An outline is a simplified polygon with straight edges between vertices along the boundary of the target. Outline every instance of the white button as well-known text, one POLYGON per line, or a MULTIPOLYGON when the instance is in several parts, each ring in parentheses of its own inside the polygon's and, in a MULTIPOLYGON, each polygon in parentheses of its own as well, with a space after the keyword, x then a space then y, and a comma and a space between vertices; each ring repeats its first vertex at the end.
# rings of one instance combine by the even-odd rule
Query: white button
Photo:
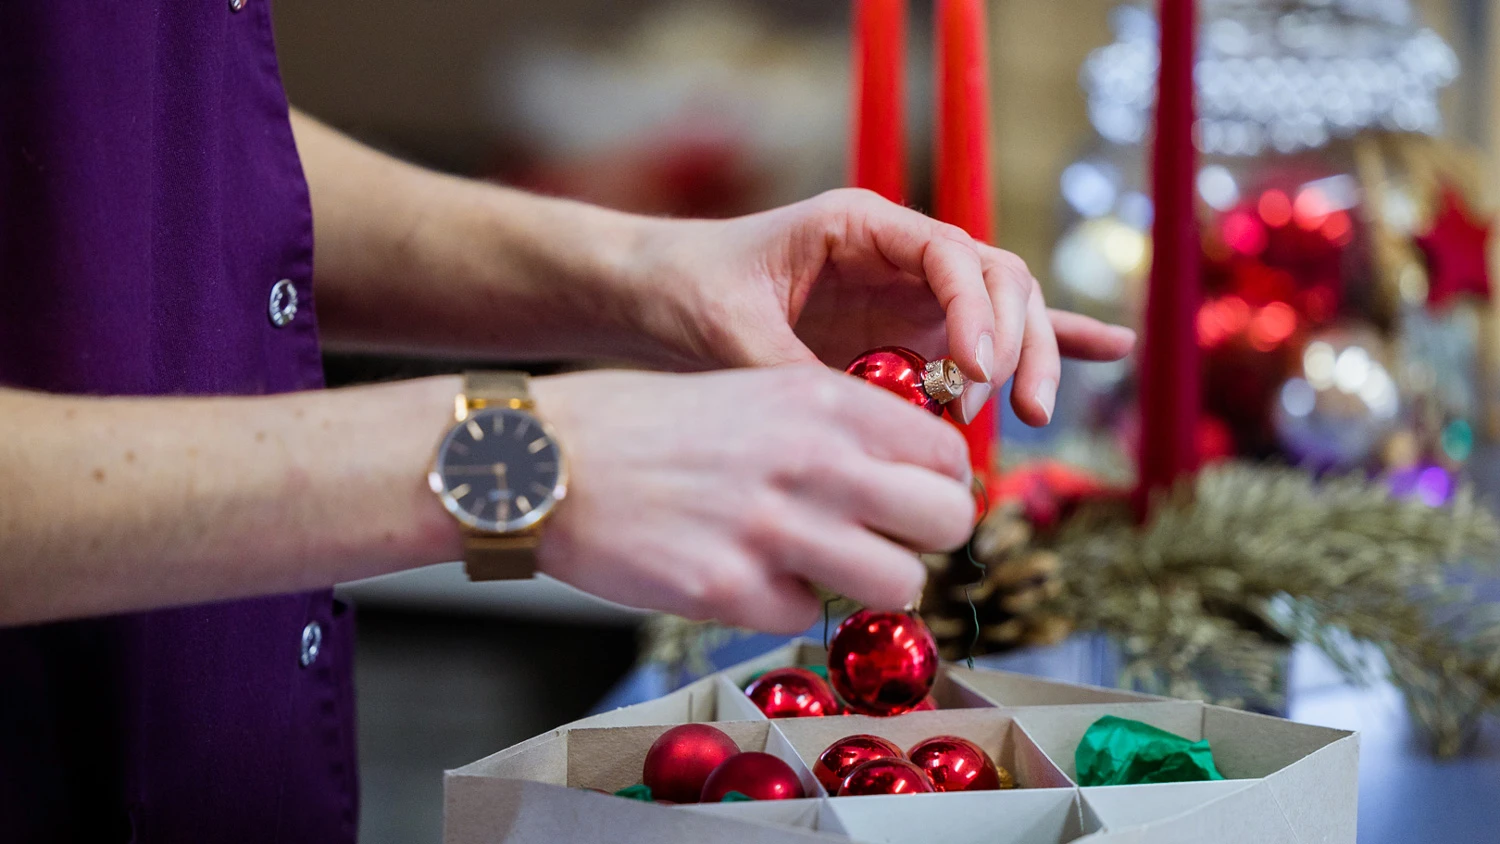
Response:
POLYGON ((238 12, 242 10, 246 4, 247 0, 228 0, 229 7, 232 12, 238 12))
POLYGON ((301 666, 305 668, 311 665, 317 658, 320 651, 323 635, 321 625, 316 621, 311 621, 303 628, 301 639, 301 648, 299 660, 301 666))
POLYGON ((298 294, 293 282, 288 279, 282 279, 275 283, 271 291, 268 308, 269 317, 274 326, 283 327, 290 323, 296 315, 298 307, 298 294))

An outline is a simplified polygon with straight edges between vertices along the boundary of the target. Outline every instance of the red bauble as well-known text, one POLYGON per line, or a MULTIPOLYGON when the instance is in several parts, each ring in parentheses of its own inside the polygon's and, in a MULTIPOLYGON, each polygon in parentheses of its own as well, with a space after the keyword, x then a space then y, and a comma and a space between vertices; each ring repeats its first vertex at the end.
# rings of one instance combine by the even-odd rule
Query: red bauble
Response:
POLYGON ((873 759, 890 758, 904 758, 904 754, 897 745, 881 737, 865 734, 857 734, 840 739, 832 744, 821 753, 813 765, 813 773, 830 795, 837 795, 843 781, 856 766, 873 759))
POLYGON ((999 789, 1001 784, 997 766, 990 756, 974 742, 957 736, 946 735, 930 738, 914 746, 908 754, 909 759, 929 776, 936 790, 946 792, 992 790, 999 789))
POLYGON ((669 729, 656 740, 648 751, 643 768, 643 782, 650 787, 653 798, 679 803, 696 802, 709 775, 726 760, 739 753, 739 748, 731 738, 720 730, 707 724, 686 724, 669 729))
POLYGON ((744 752, 732 756, 714 769, 702 787, 701 803, 720 802, 729 792, 739 792, 755 800, 795 799, 804 797, 804 789, 794 770, 780 758, 764 752, 744 752))
POLYGON ((862 610, 850 616, 837 628, 829 648, 829 675, 831 684, 850 708, 862 714, 882 716, 901 714, 920 704, 932 689, 938 668, 938 656, 935 640, 925 624, 913 614, 862 610))
POLYGON ((935 790, 932 783, 924 771, 905 759, 897 758, 884 758, 864 762, 854 768, 845 779, 838 792, 838 796, 883 795, 929 793, 935 790))
POLYGON ((861 354, 846 369, 847 373, 888 390, 912 404, 935 414, 941 415, 945 403, 958 397, 966 385, 965 379, 951 360, 928 361, 913 351, 899 347, 883 347, 861 354))
POLYGON ((838 714, 839 705, 829 685, 819 676, 804 668, 790 667, 770 670, 759 677, 746 688, 745 693, 768 718, 815 717, 838 714))

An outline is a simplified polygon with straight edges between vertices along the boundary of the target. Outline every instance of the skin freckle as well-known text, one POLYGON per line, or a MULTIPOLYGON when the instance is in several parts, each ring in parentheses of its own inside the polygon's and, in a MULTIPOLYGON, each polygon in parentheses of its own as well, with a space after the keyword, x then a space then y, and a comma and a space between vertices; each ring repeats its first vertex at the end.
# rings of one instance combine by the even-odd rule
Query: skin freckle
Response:
POLYGON ((70 420, 76 418, 77 413, 76 410, 77 409, 69 408, 64 410, 64 418, 70 420))
POLYGON ((126 463, 134 463, 136 459, 136 453, 132 450, 127 450, 124 455, 124 459, 126 463))
POLYGON ((266 433, 263 431, 257 431, 255 434, 255 440, 257 443, 261 443, 265 442, 266 438, 266 433))
POLYGON ((95 481, 102 483, 105 479, 105 474, 103 470, 99 468, 95 468, 92 473, 92 476, 95 481))

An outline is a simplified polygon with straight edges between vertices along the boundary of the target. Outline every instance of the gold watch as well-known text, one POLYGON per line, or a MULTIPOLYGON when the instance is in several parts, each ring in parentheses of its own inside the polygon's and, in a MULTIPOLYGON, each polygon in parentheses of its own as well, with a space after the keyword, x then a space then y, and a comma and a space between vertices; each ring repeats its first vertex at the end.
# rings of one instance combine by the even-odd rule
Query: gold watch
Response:
POLYGON ((465 567, 470 580, 526 579, 535 575, 535 552, 543 526, 567 492, 567 464, 553 429, 536 414, 526 374, 514 372, 468 372, 463 375, 463 388, 456 400, 456 424, 441 440, 428 478, 430 487, 465 532, 465 567))

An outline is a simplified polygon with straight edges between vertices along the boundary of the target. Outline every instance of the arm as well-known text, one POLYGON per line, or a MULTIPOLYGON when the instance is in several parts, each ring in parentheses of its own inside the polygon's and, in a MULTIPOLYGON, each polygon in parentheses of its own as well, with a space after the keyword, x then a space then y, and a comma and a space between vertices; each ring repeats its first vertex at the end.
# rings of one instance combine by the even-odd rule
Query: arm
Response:
MULTIPOLYGON (((537 558, 541 571, 597 595, 627 604, 789 634, 807 629, 820 608, 808 584, 820 584, 877 608, 897 609, 915 597, 925 569, 910 551, 955 548, 968 536, 972 508, 963 440, 951 426, 883 391, 817 366, 685 376, 605 372, 537 379, 532 384, 539 411, 554 425, 571 464, 570 490, 544 531, 537 558)), ((122 399, 59 397, 0 390, 0 626, 304 589, 460 557, 460 533, 424 483, 435 445, 450 425, 460 380, 450 376, 371 387, 254 398, 122 399)))
POLYGON ((1049 421, 1060 372, 1059 353, 1105 361, 1127 355, 1135 339, 1129 330, 1045 307, 1039 283, 1017 257, 972 239, 962 231, 863 191, 833 191, 793 205, 731 220, 666 220, 626 214, 431 173, 376 153, 298 113, 293 122, 312 193, 316 231, 320 321, 334 342, 532 357, 604 356, 687 370, 821 361, 841 369, 861 351, 889 343, 909 346, 928 357, 951 356, 977 385, 965 398, 963 410, 976 411, 990 390, 1016 375, 1012 401, 1022 419, 1036 425, 1049 421))
POLYGON ((446 377, 368 388, 256 398, 134 399, 59 397, 0 389, 0 615, 2 625, 319 587, 422 563, 453 559, 460 553, 458 531, 427 490, 424 475, 436 441, 450 422, 458 378, 446 377))
POLYGON ((385 156, 295 111, 291 118, 313 205, 316 245, 315 268, 320 328, 331 346, 456 352, 536 359, 586 356, 651 358, 651 348, 624 306, 629 300, 630 266, 646 219, 577 202, 541 197, 480 182, 441 175, 385 156))

